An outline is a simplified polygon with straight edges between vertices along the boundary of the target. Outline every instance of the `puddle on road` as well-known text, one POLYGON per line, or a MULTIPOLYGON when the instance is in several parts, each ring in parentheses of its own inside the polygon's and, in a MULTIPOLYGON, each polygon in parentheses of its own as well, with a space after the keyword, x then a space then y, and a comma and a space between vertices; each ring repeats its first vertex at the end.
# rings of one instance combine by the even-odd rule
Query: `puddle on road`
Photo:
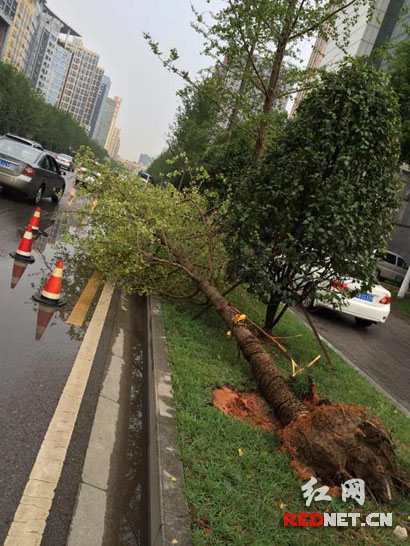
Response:
POLYGON ((133 353, 133 366, 131 376, 130 401, 130 410, 128 428, 128 441, 124 475, 124 485, 122 503, 122 515, 120 525, 120 531, 119 546, 146 546, 148 542, 148 505, 147 484, 148 470, 147 466, 146 413, 145 407, 146 395, 145 379, 146 339, 146 331, 145 320, 146 306, 143 298, 137 298, 137 312, 135 318, 133 353))

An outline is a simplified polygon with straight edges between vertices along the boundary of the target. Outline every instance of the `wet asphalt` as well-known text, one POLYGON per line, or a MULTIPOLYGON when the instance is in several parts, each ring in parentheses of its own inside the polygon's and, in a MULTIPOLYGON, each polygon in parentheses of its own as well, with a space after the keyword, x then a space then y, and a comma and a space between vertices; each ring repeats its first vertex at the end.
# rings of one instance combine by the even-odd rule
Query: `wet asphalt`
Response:
MULTIPOLYGON (((405 408, 410 412, 410 317, 399 311, 392 312, 384 324, 374 325, 364 329, 356 326, 354 318, 336 311, 320 308, 311 313, 311 318, 319 333, 337 349, 373 380, 405 408)), ((301 316, 301 310, 296 311, 301 316)))
POLYGON ((59 205, 55 205, 48 199, 43 199, 40 204, 42 211, 40 227, 49 237, 40 237, 33 245, 34 264, 14 267, 14 260, 8 253, 15 251, 34 210, 34 206, 21 197, 0 193, 0 419, 0 545, 4 542, 6 535, 47 429, 78 351, 89 317, 83 328, 66 325, 65 321, 88 278, 70 278, 70 287, 65 295, 67 305, 53 313, 46 330, 37 330, 39 304, 33 303, 32 295, 40 290, 57 256, 54 245, 61 239, 64 224, 72 224, 74 215, 70 213, 69 192, 73 185, 73 175, 68 175, 66 179, 67 187, 66 194, 59 205))

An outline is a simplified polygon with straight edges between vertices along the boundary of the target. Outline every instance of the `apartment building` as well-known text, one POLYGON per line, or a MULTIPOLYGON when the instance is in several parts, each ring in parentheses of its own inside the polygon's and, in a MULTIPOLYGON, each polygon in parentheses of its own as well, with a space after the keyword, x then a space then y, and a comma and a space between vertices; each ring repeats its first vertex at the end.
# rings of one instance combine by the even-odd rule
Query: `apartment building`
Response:
POLYGON ((65 49, 63 45, 59 40, 64 35, 80 36, 72 28, 67 25, 56 15, 49 9, 43 0, 36 2, 33 26, 35 30, 30 45, 30 54, 25 72, 30 79, 33 87, 43 93, 47 102, 53 105, 57 104, 71 59, 71 53, 65 49))
POLYGON ((54 106, 57 105, 62 91, 71 61, 72 53, 59 43, 57 43, 50 63, 50 68, 47 88, 44 91, 46 102, 54 106))
POLYGON ((115 96, 113 100, 114 100, 114 108, 113 115, 110 126, 105 145, 105 148, 108 152, 109 148, 111 151, 115 149, 116 142, 120 135, 117 132, 117 122, 122 100, 119 96, 115 96))
POLYGON ((0 58, 1 58, 8 38, 9 32, 14 20, 18 6, 17 0, 0 0, 0 58))
POLYGON ((102 147, 106 147, 105 146, 107 139, 111 126, 114 114, 115 107, 115 103, 114 99, 107 97, 102 106, 98 122, 94 132, 93 137, 102 147))
POLYGON ((25 72, 27 68, 30 53, 30 49, 35 31, 34 20, 36 4, 36 0, 19 0, 13 21, 8 32, 8 35, 3 48, 2 60, 13 65, 20 71, 25 72))
MULTIPOLYGON (((312 53, 308 62, 307 67, 313 70, 317 69, 320 66, 325 53, 326 47, 327 42, 322 38, 318 37, 312 49, 312 53)), ((308 90, 304 89, 297 93, 291 108, 290 117, 293 117, 299 104, 306 94, 308 90)))
POLYGON ((47 12, 41 9, 37 16, 35 24, 36 30, 31 49, 31 55, 27 69, 27 73, 33 86, 45 95, 47 94, 50 84, 51 67, 54 54, 62 26, 62 22, 58 18, 51 15, 47 12))
POLYGON ((104 102, 101 111, 99 122, 93 137, 101 146, 108 150, 108 146, 112 151, 113 147, 112 144, 113 132, 117 125, 117 120, 121 104, 121 97, 110 98, 108 97, 104 102))
POLYGON ((96 104, 91 122, 90 135, 93 138, 95 138, 99 130, 100 125, 101 125, 103 106, 105 102, 108 97, 111 86, 111 81, 108 76, 104 75, 102 80, 97 99, 96 104))
POLYGON ((72 41, 67 41, 65 47, 72 55, 71 61, 59 100, 58 107, 63 110, 69 112, 74 119, 78 120, 81 125, 89 132, 91 128, 92 119, 104 73, 104 70, 98 66, 99 60, 98 54, 84 47, 81 38, 74 37, 72 41))
POLYGON ((121 130, 117 127, 115 126, 110 133, 109 138, 106 145, 106 149, 109 155, 112 159, 117 159, 119 153, 120 145, 120 136, 121 130))

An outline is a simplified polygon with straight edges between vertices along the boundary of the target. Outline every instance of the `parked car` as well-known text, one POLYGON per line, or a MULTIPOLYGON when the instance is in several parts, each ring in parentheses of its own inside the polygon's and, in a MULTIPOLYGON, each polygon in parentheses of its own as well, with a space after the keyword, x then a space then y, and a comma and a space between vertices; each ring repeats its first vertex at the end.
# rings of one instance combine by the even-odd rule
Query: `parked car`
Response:
POLYGON ((5 134, 3 138, 5 138, 13 140, 41 150, 44 150, 43 146, 39 143, 35 141, 27 139, 23 137, 19 137, 19 136, 8 133, 6 134, 5 134))
POLYGON ((101 173, 96 170, 91 171, 83 166, 82 166, 77 169, 76 174, 76 185, 80 186, 82 185, 86 186, 88 184, 86 183, 94 182, 96 177, 100 178, 101 177, 101 173))
POLYGON ((409 267, 403 258, 399 255, 395 253, 388 251, 383 261, 379 264, 378 269, 378 278, 388 280, 392 282, 400 284, 402 283, 407 272, 409 267))
POLYGON ((59 154, 56 156, 56 160, 60 168, 69 171, 74 172, 75 167, 74 164, 74 158, 66 154, 59 154))
MULTIPOLYGON (((303 303, 304 307, 311 311, 319 307, 324 307, 340 311, 355 318, 357 325, 363 327, 368 327, 373 324, 386 322, 390 313, 391 299, 391 293, 386 289, 377 283, 369 292, 363 293, 359 293, 352 297, 345 300, 340 308, 337 304, 321 300, 320 295, 320 290, 303 303)), ((360 281, 354 280, 349 278, 342 281, 330 281, 333 290, 349 290, 351 291, 360 290, 361 285, 360 281)))
POLYGON ((23 194, 34 202, 38 204, 43 197, 51 197, 52 201, 57 203, 61 198, 65 190, 65 181, 61 174, 59 167, 53 156, 44 151, 16 139, 11 139, 7 137, 0 137, 0 186, 7 189, 15 190, 23 194))
POLYGON ((148 183, 153 183, 154 181, 153 177, 147 172, 143 170, 139 170, 141 171, 138 171, 138 174, 142 179, 148 183))

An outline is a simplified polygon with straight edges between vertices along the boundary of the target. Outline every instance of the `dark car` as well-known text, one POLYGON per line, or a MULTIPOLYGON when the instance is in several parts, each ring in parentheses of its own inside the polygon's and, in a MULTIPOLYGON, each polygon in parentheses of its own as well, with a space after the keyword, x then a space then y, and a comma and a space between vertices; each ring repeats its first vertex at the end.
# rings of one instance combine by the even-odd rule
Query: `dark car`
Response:
POLYGON ((18 140, 4 136, 0 138, 0 186, 11 190, 15 190, 23 194, 34 202, 38 204, 42 197, 51 197, 52 201, 58 203, 65 190, 65 181, 61 174, 60 168, 53 157, 44 151, 18 140))
POLYGON ((6 138, 22 143, 35 148, 37 149, 44 150, 43 146, 39 143, 35 141, 31 140, 8 133, 3 136, 6 138))
POLYGON ((145 181, 148 183, 153 183, 154 181, 153 177, 147 172, 143 170, 139 170, 141 171, 138 171, 138 175, 145 181))
POLYGON ((74 172, 74 158, 66 154, 59 154, 55 156, 55 158, 60 168, 69 171, 74 172))

